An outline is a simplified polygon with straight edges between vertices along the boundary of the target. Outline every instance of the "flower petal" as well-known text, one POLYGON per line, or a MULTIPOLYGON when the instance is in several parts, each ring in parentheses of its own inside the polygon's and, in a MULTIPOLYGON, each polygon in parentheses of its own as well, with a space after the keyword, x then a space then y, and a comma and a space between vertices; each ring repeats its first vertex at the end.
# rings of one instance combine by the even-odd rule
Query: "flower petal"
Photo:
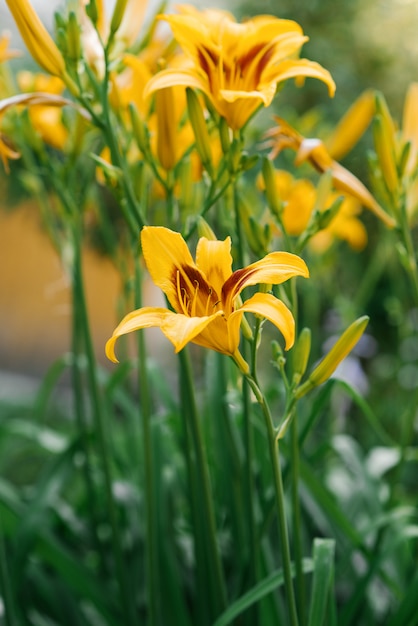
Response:
POLYGON ((304 261, 299 256, 285 252, 274 252, 269 254, 262 259, 244 268, 234 272, 224 285, 222 292, 223 309, 226 315, 232 312, 234 300, 245 287, 261 283, 270 284, 280 284, 292 277, 297 276, 309 277, 309 271, 304 261))
POLYGON ((238 313, 249 312, 262 316, 270 321, 278 328, 285 338, 285 349, 289 350, 292 346, 294 342, 295 332, 295 322, 292 314, 286 305, 280 300, 271 294, 263 293, 257 293, 248 300, 235 312, 229 317, 232 318, 238 313))
POLYGON ((182 86, 194 88, 201 90, 206 95, 212 99, 212 95, 207 82, 200 74, 197 70, 189 69, 170 69, 162 70, 152 77, 145 87, 143 97, 146 98, 156 91, 162 89, 169 87, 182 86))
MULTIPOLYGON (((213 315, 201 317, 190 317, 180 314, 174 314, 165 318, 160 327, 165 336, 171 341, 175 348, 176 353, 183 349, 186 344, 193 341, 215 320, 222 315, 222 311, 219 311, 213 315)), ((198 341, 194 342, 216 350, 216 340, 213 345, 209 342, 202 344, 198 341)), ((216 339, 216 335, 214 332, 214 339, 216 339)), ((225 332, 222 336, 225 337, 225 332)))
MULTIPOLYGON (((170 303, 176 311, 180 311, 177 292, 177 274, 179 271, 185 285, 190 285, 190 280, 185 268, 195 268, 195 272, 198 272, 192 257, 186 243, 180 234, 164 227, 144 227, 141 232, 141 241, 145 262, 148 270, 154 283, 164 291, 170 303)), ((192 291, 195 285, 191 285, 192 291)))
POLYGON ((232 273, 231 239, 228 236, 224 241, 210 240, 203 237, 199 239, 196 250, 196 264, 199 269, 205 276, 207 281, 220 297, 223 285, 232 273))
POLYGON ((125 316, 114 331, 112 337, 107 341, 105 349, 106 355, 112 362, 118 362, 118 361, 115 355, 115 343, 119 337, 128 333, 144 328, 161 326, 164 320, 168 317, 174 317, 177 315, 167 309, 150 307, 145 307, 134 311, 125 316))
POLYGON ((270 83, 273 79, 277 83, 282 82, 290 78, 305 77, 315 78, 323 81, 328 87, 329 95, 334 96, 336 85, 329 72, 319 64, 305 59, 299 59, 297 60, 290 60, 284 61, 275 66, 273 66, 263 74, 263 82, 270 83))

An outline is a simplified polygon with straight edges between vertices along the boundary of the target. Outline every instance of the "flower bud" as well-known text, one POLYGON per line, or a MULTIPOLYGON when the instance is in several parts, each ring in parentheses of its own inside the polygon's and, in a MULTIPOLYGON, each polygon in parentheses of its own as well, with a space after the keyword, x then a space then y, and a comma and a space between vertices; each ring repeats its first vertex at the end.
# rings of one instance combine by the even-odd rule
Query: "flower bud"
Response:
POLYGON ((230 135, 230 130, 227 123, 225 118, 221 117, 219 120, 219 132, 222 150, 224 154, 228 154, 230 149, 231 142, 230 135))
POLYGON ((262 164, 262 171, 266 194, 267 202, 272 213, 276 216, 280 218, 281 214, 283 210, 283 206, 277 192, 277 188, 275 182, 275 173, 274 168, 272 162, 268 158, 264 158, 262 164))
POLYGON ((149 139, 148 130, 142 119, 140 118, 137 107, 133 103, 129 103, 129 110, 133 133, 136 141, 139 148, 143 154, 147 154, 149 147, 149 139))
POLYGON ((157 120, 157 155, 160 163, 166 171, 172 170, 176 164, 177 160, 177 135, 174 117, 175 105, 174 92, 172 86, 158 90, 155 95, 155 99, 157 120))
POLYGON ((69 14, 67 29, 67 53, 70 60, 74 62, 78 61, 81 55, 80 40, 80 29, 75 12, 71 11, 69 14))
POLYGON ((39 18, 37 14, 28 0, 6 0, 7 3, 22 37, 30 53, 34 59, 47 73, 61 77, 66 74, 65 67, 65 63, 60 51, 39 18))
POLYGON ((111 37, 116 33, 120 26, 123 18, 128 0, 117 0, 114 9, 111 21, 110 28, 110 35, 111 37))
POLYGON ((367 90, 360 95, 341 119, 333 132, 325 143, 328 151, 334 160, 339 160, 345 156, 361 138, 372 120, 375 110, 375 95, 373 90, 367 90))
POLYGON ((211 241, 216 241, 217 237, 207 222, 202 216, 198 216, 196 221, 197 225, 197 230, 199 237, 204 237, 211 241))
POLYGON ((313 388, 323 383, 329 379, 342 360, 346 357, 356 344, 362 335, 369 321, 369 316, 362 316, 354 322, 347 328, 328 353, 320 362, 309 376, 308 380, 295 390, 295 397, 300 398, 313 388))
POLYGON ((391 192, 395 191, 398 187, 398 176, 396 167, 395 156, 393 148, 393 143, 389 139, 384 121, 381 115, 377 115, 373 123, 373 131, 375 150, 378 157, 380 168, 384 177, 388 190, 391 192))
POLYGON ((208 172, 212 172, 212 159, 209 134, 201 106, 198 98, 195 92, 191 88, 187 88, 186 90, 188 113, 190 122, 195 136, 196 148, 204 167, 208 172))
POLYGON ((294 351, 294 358, 293 360, 294 366, 293 383, 298 385, 306 370, 310 354, 311 346, 311 333, 310 329, 305 327, 302 330, 298 338, 294 351))

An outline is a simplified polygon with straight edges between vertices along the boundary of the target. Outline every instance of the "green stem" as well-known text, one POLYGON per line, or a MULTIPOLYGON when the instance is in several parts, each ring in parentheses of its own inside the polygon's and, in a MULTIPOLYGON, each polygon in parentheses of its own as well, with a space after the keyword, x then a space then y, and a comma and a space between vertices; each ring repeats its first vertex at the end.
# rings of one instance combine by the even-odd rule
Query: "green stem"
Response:
POLYGON ((73 277, 75 294, 79 316, 80 325, 87 359, 87 374, 89 383, 95 428, 97 433, 99 453, 103 471, 105 495, 110 524, 112 533, 111 538, 116 567, 122 609, 126 626, 136 626, 136 620, 132 594, 129 587, 125 569, 117 516, 117 510, 112 490, 111 455, 104 406, 100 392, 97 377, 97 367, 90 330, 84 289, 81 259, 81 229, 73 225, 74 276, 73 277))
POLYGON ((297 626, 299 625, 292 579, 290 549, 285 510, 284 492, 279 453, 279 449, 278 440, 269 407, 260 389, 254 379, 249 373, 242 370, 242 366, 236 361, 249 384, 262 410, 265 421, 269 447, 270 458, 272 466, 278 519, 278 527, 282 552, 282 558, 286 593, 290 623, 291 626, 297 626))
POLYGON ((8 563, 4 535, 2 525, 2 516, 0 510, 0 590, 4 605, 4 610, 5 626, 17 626, 16 614, 15 611, 13 594, 10 582, 8 567, 8 563))
MULTIPOLYGON (((145 487, 146 515, 146 564, 148 587, 147 585, 149 613, 149 625, 154 626, 161 623, 160 616, 159 572, 156 491, 154 487, 154 475, 153 448, 151 424, 151 397, 146 362, 147 353, 144 333, 137 333, 138 339, 138 384, 140 392, 144 463, 145 487)), ((136 254, 135 271, 135 308, 142 308, 142 276, 138 254, 136 254)))
POLYGON ((114 130, 110 110, 108 98, 109 79, 108 60, 106 56, 105 62, 106 71, 103 83, 102 98, 102 103, 104 122, 103 129, 111 155, 112 163, 120 169, 122 173, 121 179, 124 195, 120 203, 122 212, 132 235, 136 238, 138 229, 145 225, 145 220, 141 212, 141 208, 136 199, 132 183, 132 179, 128 171, 125 159, 122 157, 114 130), (127 202, 125 206, 125 197, 127 202))
POLYGON ((401 215, 401 224, 400 224, 403 242, 405 246, 407 257, 406 269, 412 284, 414 292, 415 305, 418 306, 418 281, 417 260, 414 245, 411 234, 411 229, 408 221, 405 204, 403 202, 400 213, 401 215))
POLYGON ((99 521, 97 513, 97 498, 92 477, 92 461, 89 440, 90 435, 88 426, 85 419, 85 406, 84 408, 82 377, 80 363, 82 352, 81 344, 83 339, 80 336, 82 328, 78 303, 78 287, 74 279, 72 287, 72 368, 71 368, 74 397, 74 403, 75 417, 80 438, 81 445, 84 456, 83 470, 88 502, 89 514, 89 520, 91 524, 91 530, 100 558, 102 573, 106 572, 106 560, 103 547, 98 534, 99 521))
POLYGON ((193 388, 193 378, 189 356, 184 348, 179 354, 182 373, 188 393, 190 425, 198 470, 201 482, 201 492, 204 509, 204 515, 207 526, 207 537, 209 544, 209 548, 208 555, 210 559, 210 565, 212 573, 212 578, 215 588, 215 610, 217 615, 226 609, 227 603, 226 586, 217 542, 217 538, 215 518, 209 472, 207 461, 205 453, 202 434, 193 388))
POLYGON ((292 453, 291 472, 291 492, 292 502, 293 524, 296 580, 296 593, 299 610, 300 621, 303 626, 306 622, 306 598, 305 579, 303 571, 303 555, 301 535, 301 520, 300 509, 299 486, 299 466, 300 456, 298 436, 298 425, 297 416, 295 415, 290 425, 292 453))
MULTIPOLYGON (((247 514, 249 546, 249 580, 250 586, 253 586, 257 580, 257 576, 259 567, 258 558, 258 545, 255 518, 255 504, 254 491, 255 489, 253 471, 254 449, 254 438, 251 417, 250 389, 245 379, 244 379, 242 391, 243 405, 244 433, 244 439, 246 455, 245 458, 245 478, 247 498, 247 514)), ((245 267, 245 259, 244 240, 239 210, 239 199, 237 183, 235 180, 233 186, 233 197, 238 249, 238 263, 240 267, 245 267)), ((247 360, 249 350, 247 344, 243 343, 242 348, 243 360, 247 360)), ((256 346, 253 341, 253 362, 255 363, 256 346)))

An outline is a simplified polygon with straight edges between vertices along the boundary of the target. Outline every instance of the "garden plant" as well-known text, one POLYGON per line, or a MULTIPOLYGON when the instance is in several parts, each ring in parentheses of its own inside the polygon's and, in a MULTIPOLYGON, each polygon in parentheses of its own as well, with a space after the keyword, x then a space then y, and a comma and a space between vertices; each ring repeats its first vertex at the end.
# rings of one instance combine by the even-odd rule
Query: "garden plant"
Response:
POLYGON ((71 287, 71 343, 67 353, 51 365, 34 399, 0 403, 0 623, 9 626, 323 626, 416 626, 418 622, 417 516, 418 284, 415 229, 418 211, 418 84, 412 82, 405 97, 403 120, 394 120, 383 94, 370 88, 356 100, 334 128, 307 110, 297 114, 286 100, 288 83, 302 91, 315 80, 322 100, 331 100, 338 85, 324 66, 300 55, 308 38, 297 21, 262 14, 238 21, 229 11, 181 4, 168 11, 163 3, 154 15, 144 0, 117 0, 110 11, 101 0, 68 0, 56 15, 52 36, 28 0, 5 0, 31 57, 23 62, 6 34, 0 38, 0 151, 6 183, 37 201, 43 224, 71 287), (93 344, 82 257, 90 246, 112 262, 122 285, 106 346, 93 344), (355 173, 340 162, 367 137, 370 146, 355 173), (61 385, 70 387, 70 401, 62 401, 61 385), (29 470, 14 473, 20 463, 29 470))

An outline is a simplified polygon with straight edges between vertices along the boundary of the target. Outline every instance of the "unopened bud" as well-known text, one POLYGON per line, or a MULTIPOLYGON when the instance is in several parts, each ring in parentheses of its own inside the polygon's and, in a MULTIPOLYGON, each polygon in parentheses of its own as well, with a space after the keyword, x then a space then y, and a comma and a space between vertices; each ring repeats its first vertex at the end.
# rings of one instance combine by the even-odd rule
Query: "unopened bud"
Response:
POLYGON ((110 26, 110 34, 111 36, 116 33, 120 26, 123 18, 128 0, 117 0, 114 9, 110 26))
POLYGON ((91 21, 96 26, 99 20, 99 12, 97 7, 96 0, 90 0, 89 4, 85 7, 86 14, 87 14, 91 21))
POLYGON ((209 134, 201 105, 195 92, 191 88, 187 88, 186 90, 188 113, 190 122, 195 136, 196 148, 205 169, 210 173, 212 170, 212 159, 209 134))
POLYGON ((167 87, 156 91, 155 98, 157 121, 157 155, 160 163, 166 171, 172 170, 176 164, 177 160, 177 140, 176 127, 173 113, 175 110, 175 105, 174 92, 172 87, 167 87))
POLYGON ((408 174, 409 169, 408 165, 409 163, 410 157, 413 153, 412 148, 412 142, 408 140, 403 144, 401 153, 399 159, 398 172, 401 179, 407 171, 408 174))
POLYGON ((264 183, 267 202, 272 213, 276 216, 280 218, 283 210, 283 206, 278 194, 275 179, 275 171, 272 162, 267 158, 263 158, 262 167, 262 171, 264 183))
POLYGON ((310 355, 311 345, 311 333, 310 329, 305 327, 302 330, 297 340, 294 350, 294 366, 293 383, 298 385, 305 372, 310 355))
POLYGON ((228 154, 230 149, 231 142, 230 135, 230 130, 226 121, 222 116, 219 121, 219 131, 222 150, 224 154, 228 154))
POLYGON ((375 95, 374 91, 370 89, 362 93, 359 98, 355 101, 338 123, 334 131, 325 143, 329 153, 333 159, 338 161, 348 153, 363 135, 372 120, 375 110, 375 95))
POLYGON ((321 212, 317 214, 317 226, 318 230, 322 230, 327 228, 334 218, 337 215, 344 200, 344 196, 340 196, 334 201, 330 207, 321 212))
POLYGON ((211 241, 216 241, 217 237, 207 222, 202 216, 198 216, 196 221, 197 225, 197 230, 199 237, 204 237, 211 241))
POLYGON ((295 398, 300 398, 313 388, 323 383, 329 379, 337 367, 353 348, 361 337, 369 321, 369 316, 363 316, 351 324, 344 332, 326 356, 321 361, 309 376, 308 380, 295 390, 295 398))
POLYGON ((71 61, 75 62, 79 59, 81 54, 80 45, 80 29, 75 12, 71 11, 69 15, 67 27, 67 52, 68 56, 71 61))
POLYGON ((393 146, 393 142, 389 140, 388 134, 386 131, 385 124, 381 115, 377 115, 374 120, 373 125, 373 131, 375 150, 378 157, 380 167, 388 189, 391 192, 395 191, 398 186, 398 177, 395 159, 395 155, 393 146))
POLYGON ((133 133, 138 146, 144 155, 148 152, 149 146, 149 141, 148 130, 142 119, 141 119, 136 106, 132 103, 129 104, 129 110, 133 133))

